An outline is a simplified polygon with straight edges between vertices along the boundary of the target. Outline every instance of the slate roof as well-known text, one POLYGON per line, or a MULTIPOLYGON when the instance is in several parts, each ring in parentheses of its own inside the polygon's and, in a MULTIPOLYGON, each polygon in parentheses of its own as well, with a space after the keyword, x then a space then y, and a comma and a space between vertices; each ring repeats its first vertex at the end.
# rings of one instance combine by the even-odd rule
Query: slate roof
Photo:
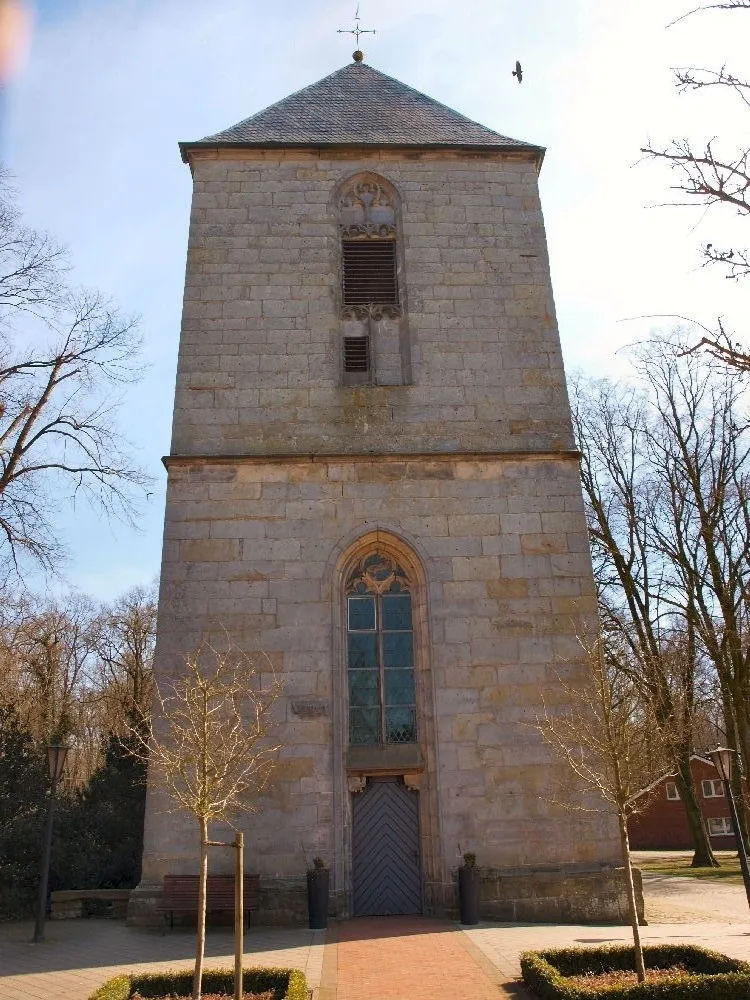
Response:
POLYGON ((360 145, 374 146, 391 145, 413 147, 450 147, 529 151, 541 156, 543 149, 535 145, 498 134, 410 87, 362 62, 354 62, 227 129, 198 141, 179 143, 184 161, 190 149, 241 146, 252 147, 360 145))

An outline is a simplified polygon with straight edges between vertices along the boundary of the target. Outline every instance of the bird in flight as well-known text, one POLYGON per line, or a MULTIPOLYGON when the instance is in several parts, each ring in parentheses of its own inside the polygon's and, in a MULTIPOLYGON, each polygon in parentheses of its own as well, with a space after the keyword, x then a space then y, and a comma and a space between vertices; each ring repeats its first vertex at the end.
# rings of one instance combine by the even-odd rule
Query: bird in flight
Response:
POLYGON ((516 76, 519 84, 522 82, 523 74, 522 68, 520 62, 516 61, 515 65, 515 69, 512 71, 512 75, 516 76))

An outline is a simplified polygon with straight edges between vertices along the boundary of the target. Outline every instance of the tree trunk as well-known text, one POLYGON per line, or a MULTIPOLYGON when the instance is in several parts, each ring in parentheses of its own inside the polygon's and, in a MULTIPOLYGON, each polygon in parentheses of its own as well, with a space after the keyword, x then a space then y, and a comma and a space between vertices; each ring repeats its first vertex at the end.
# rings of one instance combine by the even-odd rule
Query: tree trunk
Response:
POLYGON ((208 858, 208 821, 202 817, 199 821, 200 825, 200 867, 199 874, 196 951, 193 981, 192 1000, 200 1000, 202 989, 202 976, 204 960, 205 940, 207 880, 208 858))
POLYGON ((687 758, 683 757, 677 762, 678 770, 675 776, 680 796, 683 802, 694 846, 694 855, 691 863, 692 867, 719 867, 719 863, 714 856, 708 836, 704 819, 695 792, 690 765, 689 754, 687 758))
POLYGON ((637 909, 627 827, 627 821, 624 813, 618 811, 618 819, 622 856, 625 870, 628 895, 628 909, 634 944, 635 962, 638 982, 645 982, 645 967, 639 926, 637 909))

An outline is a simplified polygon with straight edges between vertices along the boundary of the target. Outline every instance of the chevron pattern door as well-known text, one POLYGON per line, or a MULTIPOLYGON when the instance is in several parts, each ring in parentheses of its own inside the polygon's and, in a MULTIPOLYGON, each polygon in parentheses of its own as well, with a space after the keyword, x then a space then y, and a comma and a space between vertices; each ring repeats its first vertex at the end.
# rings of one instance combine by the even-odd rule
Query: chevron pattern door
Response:
POLYGON ((353 889, 354 915, 388 915, 421 913, 421 870, 419 850, 419 793, 408 790, 398 778, 369 778, 365 790, 353 796, 353 889))

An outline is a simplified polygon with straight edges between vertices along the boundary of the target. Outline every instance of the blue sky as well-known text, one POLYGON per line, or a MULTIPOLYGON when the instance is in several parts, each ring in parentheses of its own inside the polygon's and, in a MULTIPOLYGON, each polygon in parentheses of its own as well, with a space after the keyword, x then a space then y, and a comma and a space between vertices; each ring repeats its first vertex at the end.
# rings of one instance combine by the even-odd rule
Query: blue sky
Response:
MULTIPOLYGON (((48 230, 70 247, 79 282, 101 288, 126 311, 141 314, 149 370, 142 384, 127 390, 123 427, 158 483, 139 535, 77 510, 59 524, 74 556, 66 570, 68 583, 105 598, 155 576, 159 568, 165 475, 159 459, 168 452, 190 196, 190 171, 180 160, 176 142, 216 132, 346 64, 354 41, 335 30, 353 24, 354 2, 233 0, 38 0, 27 62, 6 93, 3 156, 15 179, 28 223, 48 230)), ((548 146, 541 182, 565 364, 604 374, 624 370, 618 348, 647 334, 659 321, 626 322, 628 317, 678 312, 710 323, 719 313, 738 325, 744 290, 699 267, 695 250, 702 241, 730 233, 735 220, 658 206, 668 199, 668 174, 637 160, 646 137, 723 135, 740 144, 742 113, 709 94, 677 97, 671 87, 670 66, 691 63, 743 67, 750 19, 740 13, 699 15, 666 29, 668 21, 689 9, 687 0, 633 0, 627 5, 588 0, 465 0, 361 0, 362 25, 379 31, 361 40, 369 63, 504 134, 548 146), (521 87, 510 74, 517 57, 525 67, 521 87)))

